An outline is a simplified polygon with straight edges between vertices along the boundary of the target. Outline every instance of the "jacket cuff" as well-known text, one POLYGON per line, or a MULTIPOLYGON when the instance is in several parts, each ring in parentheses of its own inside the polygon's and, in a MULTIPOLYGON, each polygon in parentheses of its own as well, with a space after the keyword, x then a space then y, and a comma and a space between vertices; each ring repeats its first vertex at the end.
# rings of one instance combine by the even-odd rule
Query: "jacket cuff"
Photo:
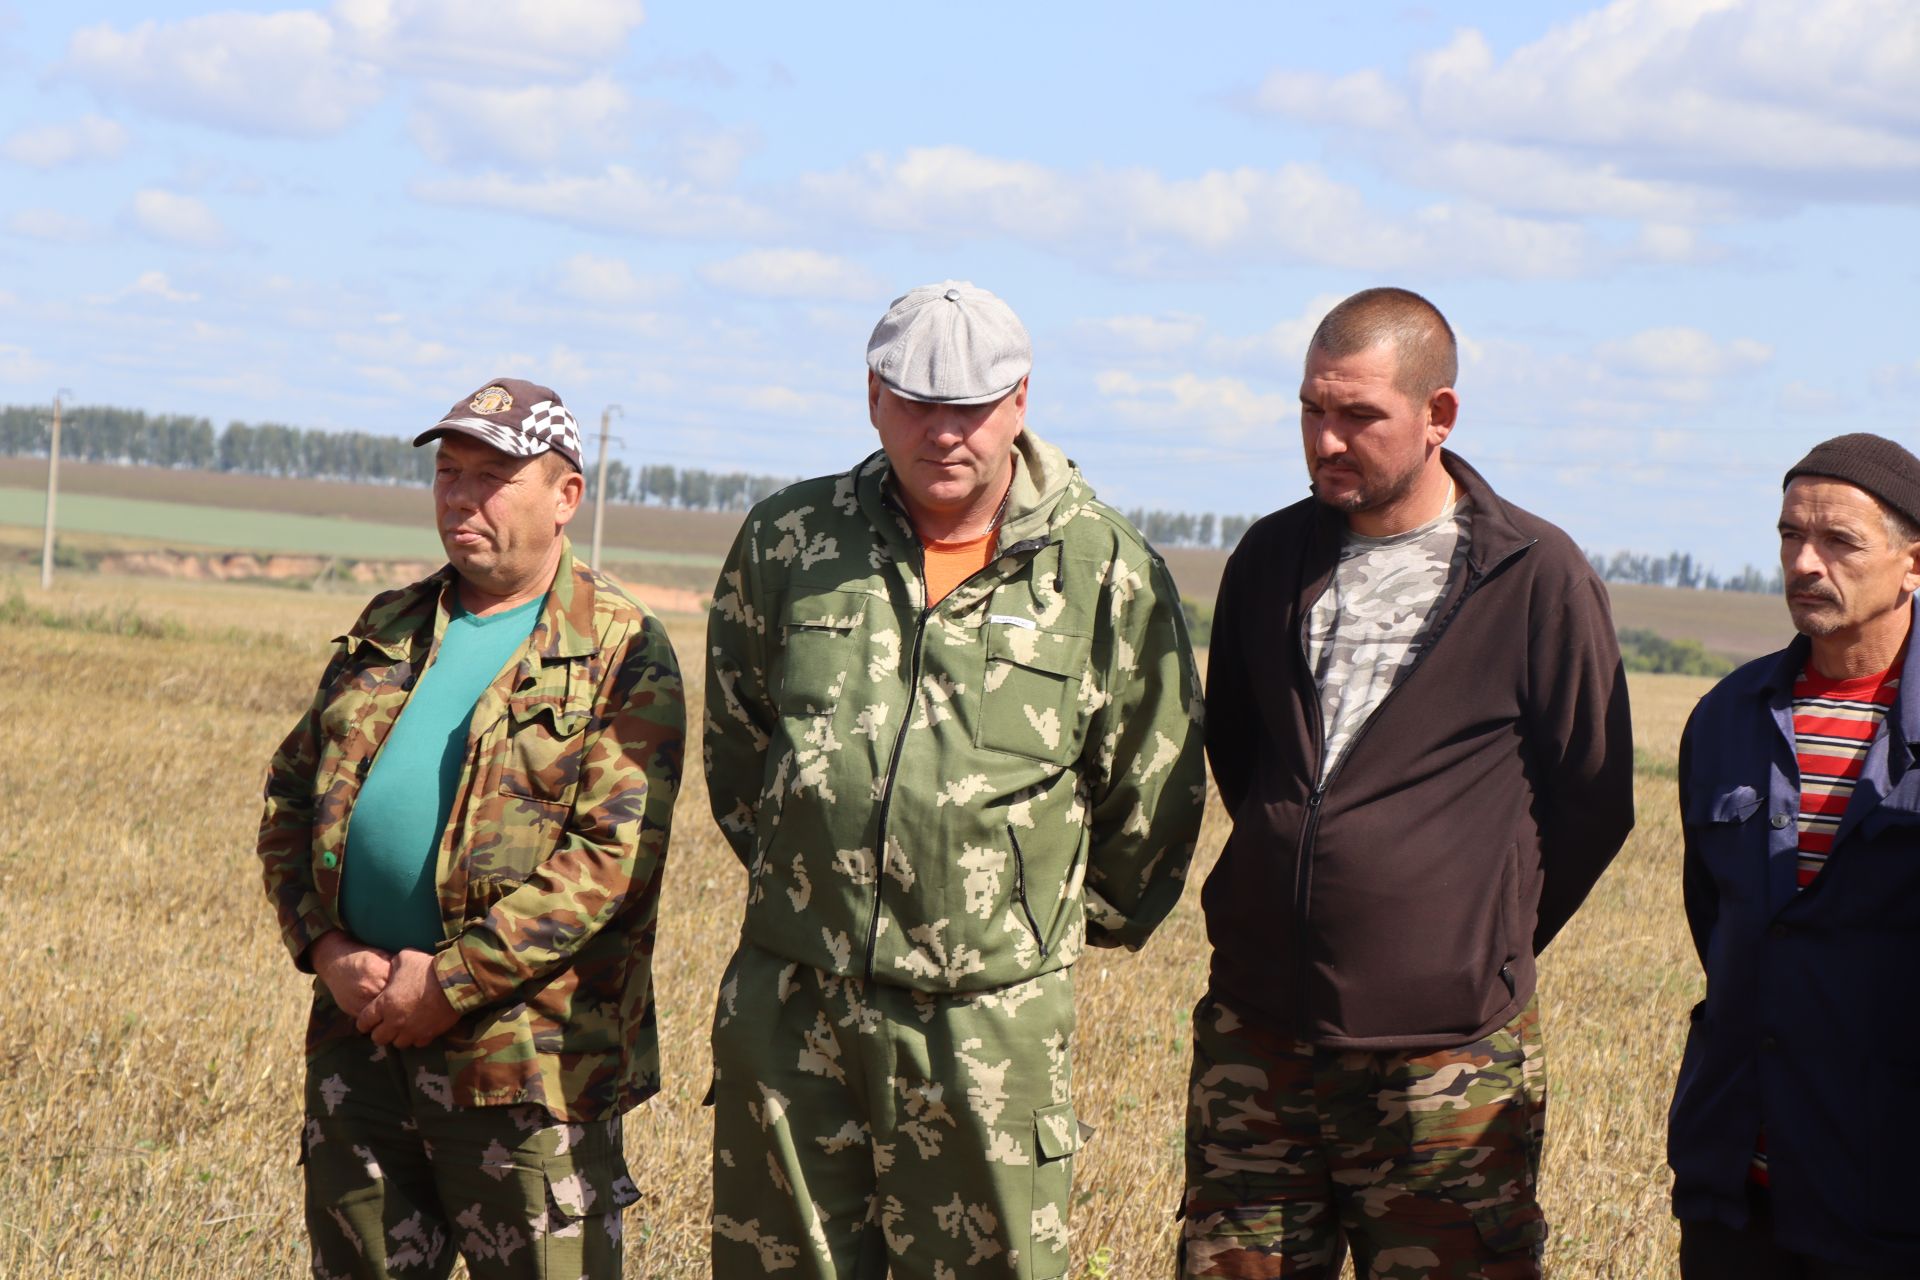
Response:
POLYGON ((461 952, 461 944, 457 939, 453 944, 439 951, 433 959, 433 971, 445 997, 455 1012, 462 1015, 488 1002, 488 998, 481 990, 479 984, 461 952))
POLYGON ((342 926, 327 918, 322 911, 315 909, 304 913, 283 929, 283 942, 289 951, 298 970, 310 974, 315 972, 310 949, 325 934, 339 930, 342 926))

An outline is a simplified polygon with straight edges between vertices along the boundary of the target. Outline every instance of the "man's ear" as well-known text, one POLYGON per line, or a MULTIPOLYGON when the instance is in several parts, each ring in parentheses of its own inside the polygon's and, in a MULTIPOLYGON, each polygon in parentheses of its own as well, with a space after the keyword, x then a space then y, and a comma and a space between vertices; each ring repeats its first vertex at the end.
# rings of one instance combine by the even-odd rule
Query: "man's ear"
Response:
POLYGON ((879 400, 883 387, 876 373, 869 369, 867 376, 867 394, 869 409, 870 423, 878 430, 877 416, 879 400))
POLYGON ((1427 440, 1430 446, 1438 446, 1447 439, 1456 422, 1459 405, 1458 394, 1452 387, 1443 387, 1432 392, 1427 401, 1427 440))
POLYGON ((570 468, 558 486, 556 497, 556 523, 563 526, 571 520, 581 507, 586 489, 585 477, 581 472, 570 468))

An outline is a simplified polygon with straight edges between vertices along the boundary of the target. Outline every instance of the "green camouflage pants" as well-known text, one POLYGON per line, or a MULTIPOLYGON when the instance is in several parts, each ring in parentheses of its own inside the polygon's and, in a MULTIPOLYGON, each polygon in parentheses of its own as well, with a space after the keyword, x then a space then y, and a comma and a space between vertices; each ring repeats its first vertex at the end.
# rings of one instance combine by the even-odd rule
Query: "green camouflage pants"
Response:
POLYGON ((1414 1280, 1418 1278, 1530 1280, 1540 1275, 1546 1228, 1535 1194, 1545 1117, 1544 1069, 1537 1007, 1533 1002, 1507 1027, 1459 1048, 1408 1054, 1323 1049, 1259 1028, 1210 996, 1195 1011, 1195 1054, 1190 1080, 1183 1234, 1178 1272, 1181 1277, 1336 1277, 1350 1243, 1361 1280, 1414 1280))
POLYGON ((531 1106, 453 1107, 444 1055, 439 1049, 382 1049, 361 1036, 326 1044, 308 1063, 301 1161, 306 1175, 306 1217, 316 1277, 446 1277, 461 1254, 473 1279, 615 1277, 621 1274, 621 1209, 638 1198, 623 1161, 620 1118, 573 1124, 556 1122, 545 1109, 531 1106))
POLYGON ((942 996, 831 975, 743 945, 723 978, 713 1037, 715 1106, 713 1272, 718 1277, 781 1273, 820 1280, 917 1280, 1000 1277, 1046 1280, 1066 1273, 1071 1155, 1080 1142, 1070 1096, 1069 1040, 1074 1018, 1071 979, 1065 970, 994 991, 942 996))

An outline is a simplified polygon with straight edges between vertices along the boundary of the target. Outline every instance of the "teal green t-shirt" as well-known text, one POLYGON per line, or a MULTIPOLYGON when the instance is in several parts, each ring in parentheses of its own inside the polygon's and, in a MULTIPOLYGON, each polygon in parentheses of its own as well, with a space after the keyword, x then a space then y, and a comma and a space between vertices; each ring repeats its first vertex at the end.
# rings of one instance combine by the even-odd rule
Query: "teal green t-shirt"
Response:
POLYGON ((541 598, 499 614, 478 618, 456 605, 433 661, 416 685, 376 757, 350 814, 340 902, 348 931, 358 940, 393 951, 409 948, 432 952, 444 937, 435 881, 437 852, 465 756, 471 717, 481 695, 525 644, 537 620, 541 598))

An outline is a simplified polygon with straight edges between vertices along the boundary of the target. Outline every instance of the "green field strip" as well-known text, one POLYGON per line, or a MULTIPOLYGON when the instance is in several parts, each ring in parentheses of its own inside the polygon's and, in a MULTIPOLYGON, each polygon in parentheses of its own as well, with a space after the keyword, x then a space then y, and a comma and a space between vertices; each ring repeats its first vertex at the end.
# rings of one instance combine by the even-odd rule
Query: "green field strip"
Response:
MULTIPOLYGON (((154 539, 183 550, 213 550, 336 556, 348 559, 441 559, 445 553, 423 514, 419 524, 393 524, 339 518, 274 513, 85 494, 61 494, 56 519, 61 530, 154 539)), ((40 528, 44 518, 44 495, 40 490, 0 486, 0 524, 40 528)), ((715 555, 608 546, 603 553, 607 559, 716 567, 722 559, 715 555)), ((576 544, 584 548, 591 539, 590 511, 571 526, 576 544)), ((413 490, 396 492, 397 507, 414 497, 424 509, 425 498, 413 490)))

